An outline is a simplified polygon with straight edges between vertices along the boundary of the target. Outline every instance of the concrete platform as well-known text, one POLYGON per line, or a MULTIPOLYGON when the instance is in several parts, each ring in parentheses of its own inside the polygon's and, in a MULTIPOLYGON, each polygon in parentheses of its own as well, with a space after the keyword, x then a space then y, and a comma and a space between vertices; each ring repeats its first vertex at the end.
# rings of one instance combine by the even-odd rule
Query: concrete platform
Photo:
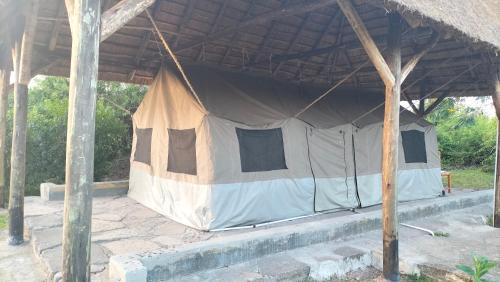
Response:
MULTIPOLYGON (((128 191, 129 185, 129 180, 122 180, 118 181, 95 182, 93 188, 93 197, 111 197, 115 196, 126 195, 128 191)), ((45 201, 60 201, 64 200, 64 196, 65 184, 43 183, 40 186, 41 199, 45 201)))
MULTIPOLYGON (((306 273, 304 269, 309 268, 309 276, 319 278, 328 276, 329 272, 320 269, 341 269, 331 275, 341 275, 347 271, 373 265, 373 250, 349 244, 340 244, 339 241, 372 231, 380 228, 380 207, 359 210, 355 213, 348 211, 320 215, 313 217, 254 228, 219 232, 203 232, 186 227, 154 212, 126 197, 115 197, 95 198, 93 208, 92 245, 92 281, 146 281, 187 279, 188 275, 198 275, 202 281, 206 271, 217 271, 242 264, 247 264, 258 270, 257 275, 250 270, 248 274, 258 280, 274 281, 281 280, 281 273, 262 272, 259 263, 265 257, 277 255, 285 255, 294 259, 298 263, 289 265, 299 265, 302 271, 288 270, 284 273, 306 273), (327 263, 314 263, 315 259, 298 260, 301 250, 312 246, 320 247, 320 244, 330 244, 330 254, 323 255, 330 258, 327 263)), ((62 202, 44 202, 38 197, 26 197, 26 221, 35 253, 42 263, 48 281, 58 280, 61 262, 62 202)), ((448 197, 404 203, 400 204, 400 217, 404 222, 492 202, 492 190, 467 193, 454 193, 448 197)), ((311 249, 302 253, 320 253, 311 249)))

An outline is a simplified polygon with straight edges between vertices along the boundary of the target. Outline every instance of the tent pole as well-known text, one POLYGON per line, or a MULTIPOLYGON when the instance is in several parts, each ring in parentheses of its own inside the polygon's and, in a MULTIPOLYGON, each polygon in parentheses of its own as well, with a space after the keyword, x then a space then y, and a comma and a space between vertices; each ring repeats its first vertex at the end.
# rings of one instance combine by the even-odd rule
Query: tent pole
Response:
POLYGON ((36 26, 36 21, 38 9, 38 0, 33 0, 26 3, 26 10, 24 30, 20 38, 16 38, 12 49, 15 75, 14 92, 14 115, 12 139, 10 182, 9 209, 9 237, 8 241, 10 245, 20 245, 24 240, 24 200, 26 160, 27 106, 28 92, 28 85, 31 79, 31 63, 32 51, 36 26))
POLYGON ((495 171, 494 192, 495 190, 494 197, 493 227, 500 228, 500 147, 500 86, 500 63, 494 66, 495 73, 494 78, 494 92, 492 96, 493 103, 496 111, 497 121, 497 129, 496 152, 495 171))
POLYGON ((62 281, 90 281, 91 222, 92 206, 92 194, 94 159, 95 122, 99 47, 100 37, 100 0, 67 0, 66 5, 71 23, 72 42, 70 76, 67 131, 66 162, 63 234, 62 281))

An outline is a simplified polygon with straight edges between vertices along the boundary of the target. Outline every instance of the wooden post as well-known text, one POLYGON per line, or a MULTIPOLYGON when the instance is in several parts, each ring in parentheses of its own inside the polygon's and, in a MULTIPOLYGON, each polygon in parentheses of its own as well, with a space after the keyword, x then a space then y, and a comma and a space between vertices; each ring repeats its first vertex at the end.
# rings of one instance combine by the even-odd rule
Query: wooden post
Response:
MULTIPOLYGON (((402 18, 396 11, 388 14, 389 25, 387 41, 387 58, 382 57, 377 47, 350 0, 337 0, 338 4, 361 42, 367 54, 374 65, 385 85, 385 108, 383 130, 382 167, 382 187, 383 197, 382 201, 383 247, 383 278, 387 281, 400 281, 399 269, 398 244, 397 183, 399 134, 399 114, 402 77, 401 56, 402 18)), ((415 60, 409 62, 405 67, 405 76, 407 77, 417 62, 423 55, 416 54, 415 60)))
POLYGON ((23 237, 24 229, 24 192, 25 188, 26 152, 27 114, 28 85, 31 78, 31 59, 38 8, 38 0, 32 0, 27 4, 25 25, 22 37, 14 42, 13 57, 15 77, 14 92, 14 116, 12 140, 10 182, 9 209, 9 244, 14 245, 20 244, 24 241, 23 237))
POLYGON ((7 116, 8 104, 8 88, 10 81, 10 71, 8 68, 0 70, 0 208, 3 208, 5 204, 5 173, 6 141, 7 116))
POLYGON ((497 130, 496 153, 495 171, 494 190, 494 201, 493 222, 493 226, 500 229, 500 64, 497 64, 494 69, 495 73, 494 78, 494 92, 492 96, 493 103, 496 111, 497 121, 497 130))
POLYGON ((391 281, 399 281, 398 234, 397 195, 398 148, 399 132, 399 109, 401 85, 401 33, 402 19, 399 14, 395 13, 388 13, 389 27, 387 43, 388 44, 386 61, 395 79, 394 85, 386 85, 385 96, 385 107, 383 131, 382 166, 383 215, 383 275, 386 280, 391 281))
POLYGON ((90 281, 90 264, 92 197, 95 125, 97 73, 100 35, 100 0, 67 0, 66 3, 69 16, 71 20, 72 45, 71 58, 67 132, 65 188, 63 234, 63 240, 62 277, 63 281, 90 281))

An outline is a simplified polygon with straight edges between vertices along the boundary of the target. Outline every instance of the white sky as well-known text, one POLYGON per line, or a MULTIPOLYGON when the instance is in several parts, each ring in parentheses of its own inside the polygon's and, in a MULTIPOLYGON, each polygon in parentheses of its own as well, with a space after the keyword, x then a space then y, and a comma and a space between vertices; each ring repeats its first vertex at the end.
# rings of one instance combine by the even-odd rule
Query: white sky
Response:
MULTIPOLYGON (((479 99, 476 97, 462 97, 460 103, 461 103, 467 106, 481 110, 484 114, 490 117, 496 116, 495 115, 495 111, 493 106, 492 101, 490 96, 489 96, 484 99, 479 99)), ((411 111, 411 107, 407 101, 401 101, 401 106, 411 111)), ((418 101, 414 101, 415 104, 418 105, 418 101)))

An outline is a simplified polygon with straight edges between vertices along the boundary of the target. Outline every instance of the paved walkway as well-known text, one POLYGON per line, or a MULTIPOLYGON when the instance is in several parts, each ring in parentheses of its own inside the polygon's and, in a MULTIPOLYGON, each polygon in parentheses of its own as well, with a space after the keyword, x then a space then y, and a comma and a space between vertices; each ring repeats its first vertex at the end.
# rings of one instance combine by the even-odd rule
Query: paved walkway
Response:
MULTIPOLYGON (((38 282, 43 281, 44 274, 38 262, 33 253, 30 243, 26 241, 23 245, 14 247, 7 244, 7 230, 0 230, 0 281, 11 282, 38 282)), ((0 214, 5 213, 0 209, 0 214)))
MULTIPOLYGON (((351 215, 351 211, 345 211, 255 228, 222 232, 203 232, 184 226, 156 213, 126 197, 94 198, 93 209, 92 242, 92 264, 91 268, 93 281, 108 281, 108 262, 110 256, 166 248, 172 249, 190 243, 210 240, 239 233, 250 233, 265 229, 270 229, 285 225, 289 227, 309 221, 315 221, 351 215)), ((18 248, 6 246, 6 231, 0 232, 0 281, 34 281, 53 280, 60 271, 63 202, 42 202, 39 197, 26 197, 25 202, 25 221, 31 231, 31 242, 36 248, 33 256, 33 248, 28 243, 18 248), (39 267, 38 261, 42 261, 39 267)), ((413 230, 402 229, 402 239, 407 232, 416 232, 419 236, 411 239, 425 246, 418 251, 427 251, 430 258, 434 248, 441 246, 438 240, 445 239, 454 253, 441 252, 435 257, 436 261, 445 261, 449 254, 455 259, 449 259, 450 266, 459 261, 466 261, 472 252, 499 260, 500 233, 483 233, 485 227, 478 223, 480 216, 492 210, 483 206, 480 213, 475 213, 473 223, 456 220, 460 213, 435 217, 432 222, 425 220, 414 223, 450 233, 450 237, 426 242, 430 237, 413 230)), ((371 232, 365 237, 376 244, 380 243, 379 232, 371 232)), ((379 209, 379 206, 357 211, 363 213, 379 209)))

